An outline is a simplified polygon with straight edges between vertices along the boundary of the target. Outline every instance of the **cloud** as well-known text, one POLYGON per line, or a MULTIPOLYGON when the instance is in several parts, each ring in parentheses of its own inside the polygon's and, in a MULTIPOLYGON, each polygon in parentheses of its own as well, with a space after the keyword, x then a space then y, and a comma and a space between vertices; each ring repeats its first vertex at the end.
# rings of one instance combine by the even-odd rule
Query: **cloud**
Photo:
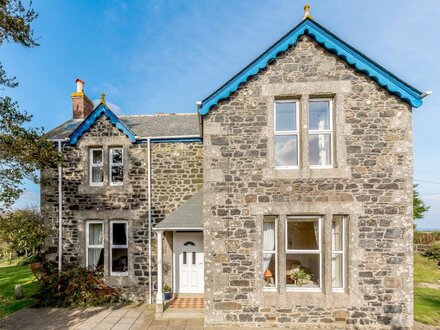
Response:
POLYGON ((31 207, 39 207, 40 203, 40 195, 39 191, 29 190, 25 190, 18 200, 17 201, 13 206, 12 208, 15 209, 31 207))
MULTIPOLYGON (((121 109, 117 104, 107 101, 106 100, 106 104, 109 109, 117 115, 121 115, 122 113, 121 109)), ((100 103, 100 99, 97 99, 93 100, 93 103, 95 107, 100 103)))

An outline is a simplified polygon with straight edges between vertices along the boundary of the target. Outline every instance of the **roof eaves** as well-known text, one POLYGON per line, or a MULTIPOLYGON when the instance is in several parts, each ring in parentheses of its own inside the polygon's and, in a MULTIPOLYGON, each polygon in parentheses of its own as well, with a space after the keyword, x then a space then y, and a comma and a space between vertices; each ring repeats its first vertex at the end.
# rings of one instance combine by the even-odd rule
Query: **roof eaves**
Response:
POLYGON ((203 100, 198 112, 202 115, 208 114, 211 108, 216 105, 220 101, 227 98, 235 91, 252 76, 256 75, 261 70, 265 68, 271 60, 275 59, 279 54, 287 50, 291 45, 295 44, 298 38, 302 35, 307 34, 324 47, 338 56, 351 65, 357 70, 365 74, 375 81, 380 85, 414 107, 420 107, 422 104, 422 93, 410 85, 406 83, 360 52, 346 43, 329 31, 311 19, 307 18, 301 22, 269 48, 261 55, 228 81, 209 96, 203 100))

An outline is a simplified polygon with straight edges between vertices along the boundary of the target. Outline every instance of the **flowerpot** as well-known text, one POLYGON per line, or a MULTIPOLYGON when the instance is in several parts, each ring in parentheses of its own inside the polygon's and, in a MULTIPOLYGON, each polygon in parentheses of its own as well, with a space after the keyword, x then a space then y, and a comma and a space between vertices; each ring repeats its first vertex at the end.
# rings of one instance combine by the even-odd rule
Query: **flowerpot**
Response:
POLYGON ((170 300, 172 297, 172 293, 170 292, 165 292, 164 295, 165 300, 170 300))

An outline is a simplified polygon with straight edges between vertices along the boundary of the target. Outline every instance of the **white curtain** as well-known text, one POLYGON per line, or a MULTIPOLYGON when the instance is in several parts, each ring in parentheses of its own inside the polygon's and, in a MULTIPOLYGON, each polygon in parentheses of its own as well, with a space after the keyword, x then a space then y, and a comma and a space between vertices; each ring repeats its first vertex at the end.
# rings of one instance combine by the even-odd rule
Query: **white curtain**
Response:
MULTIPOLYGON (((102 224, 91 224, 89 228, 90 231, 89 236, 89 244, 92 245, 102 245, 103 243, 103 235, 102 224)), ((90 249, 89 250, 89 266, 91 266, 95 268, 98 266, 99 259, 102 251, 102 248, 92 248, 90 249)))
POLYGON ((316 222, 314 222, 314 233, 317 246, 319 249, 319 224, 316 222))
MULTIPOLYGON (((275 222, 264 222, 263 225, 263 250, 266 251, 274 251, 275 249, 275 222)), ((264 273, 269 266, 271 259, 274 254, 270 253, 263 253, 263 271, 264 273)))

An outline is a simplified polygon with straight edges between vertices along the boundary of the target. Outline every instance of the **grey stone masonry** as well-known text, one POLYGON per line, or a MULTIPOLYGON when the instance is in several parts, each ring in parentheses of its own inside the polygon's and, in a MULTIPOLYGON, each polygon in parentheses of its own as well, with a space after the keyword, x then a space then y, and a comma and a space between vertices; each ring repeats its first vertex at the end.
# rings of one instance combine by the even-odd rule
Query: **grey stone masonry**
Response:
POLYGON ((412 118, 410 106, 388 92, 307 37, 301 37, 297 44, 278 56, 267 68, 249 80, 227 99, 222 101, 204 117, 204 215, 206 324, 215 324, 249 326, 275 326, 338 328, 411 328, 413 324, 412 167, 412 118), (286 289, 286 263, 283 243, 286 217, 295 215, 320 215, 323 220, 323 285, 320 292, 297 292, 286 289), (308 161, 307 110, 309 98, 331 97, 334 107, 334 167, 322 169, 310 168, 308 161), (276 99, 294 99, 299 101, 300 161, 297 169, 278 169, 274 167, 273 114, 276 99), (333 292, 331 288, 330 252, 331 220, 334 215, 345 215, 347 220, 347 256, 345 276, 347 283, 344 292, 333 292), (278 218, 278 288, 268 292, 263 290, 262 261, 262 221, 267 214, 278 218))
MULTIPOLYGON (((148 201, 147 186, 148 182, 147 159, 147 144, 134 144, 103 115, 95 123, 74 146, 64 144, 62 149, 67 161, 63 166, 62 190, 63 194, 63 262, 78 260, 85 265, 85 222, 89 220, 104 220, 104 276, 110 284, 121 286, 130 298, 144 300, 148 295, 148 201), (128 220, 129 255, 128 260, 128 276, 111 276, 109 268, 109 224, 111 220, 128 220), (89 186, 88 156, 90 147, 102 147, 104 151, 104 181, 101 187, 89 186), (112 146, 122 147, 124 151, 124 183, 120 186, 111 186, 108 179, 109 165, 108 166, 109 150, 112 146)), ((153 225, 160 221, 202 188, 203 170, 202 171, 203 146, 201 142, 177 142, 175 143, 151 143, 152 179, 152 219, 153 225)), ((41 191, 41 210, 46 223, 52 232, 46 243, 46 250, 51 253, 52 258, 56 258, 58 239, 58 181, 56 168, 41 173, 44 180, 41 191)), ((153 288, 156 282, 155 243, 153 240, 153 273, 153 288)), ((152 239, 156 239, 153 232, 152 239)))

